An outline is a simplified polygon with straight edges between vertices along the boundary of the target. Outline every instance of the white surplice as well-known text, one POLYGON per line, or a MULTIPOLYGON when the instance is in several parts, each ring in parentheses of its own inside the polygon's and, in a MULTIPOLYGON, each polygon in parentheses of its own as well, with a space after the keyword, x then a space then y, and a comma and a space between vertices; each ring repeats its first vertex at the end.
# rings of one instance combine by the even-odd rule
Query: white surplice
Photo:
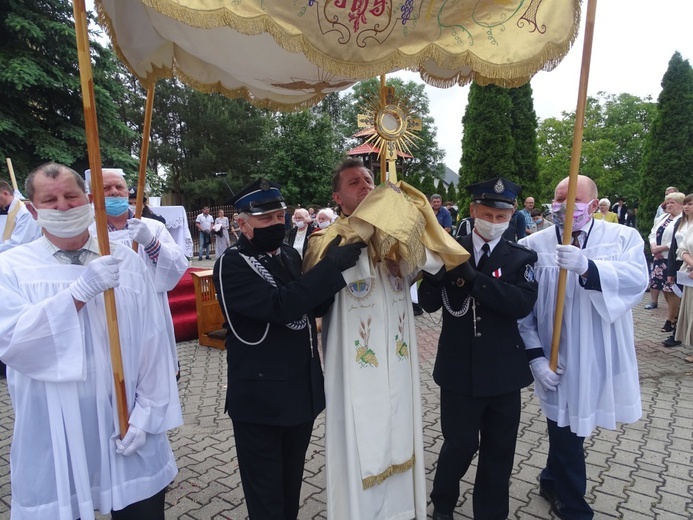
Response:
POLYGON ((327 514, 329 520, 350 519, 406 520, 426 518, 426 499, 418 355, 414 317, 409 289, 411 282, 388 272, 385 261, 374 266, 364 249, 356 266, 343 273, 348 286, 336 295, 334 303, 323 320, 323 341, 325 353, 327 514))
MULTIPOLYGON (((640 302, 648 281, 648 271, 643 248, 643 241, 636 229, 595 219, 582 252, 597 266, 602 291, 586 289, 580 286, 577 273, 568 272, 559 350, 559 364, 565 371, 555 392, 545 392, 535 383, 535 394, 540 398, 543 413, 561 427, 570 426, 572 432, 583 437, 590 435, 596 426, 614 429, 617 422, 630 423, 637 421, 642 415, 637 363, 634 341, 632 308, 640 302)), ((539 286, 539 295, 532 313, 519 322, 519 329, 527 348, 543 348, 546 357, 550 354, 559 272, 556 262, 557 229, 551 227, 524 238, 519 242, 539 253, 534 270, 539 286)))
MULTIPOLYGON (((155 291, 145 266, 135 253, 118 244, 111 244, 111 254, 120 259, 120 285, 115 291, 124 376, 130 423, 147 432, 146 443, 129 458, 117 454, 115 443, 119 435, 103 295, 98 295, 77 312, 68 286, 85 271, 86 266, 61 264, 54 256, 55 247, 43 236, 34 242, 17 247, 0 255, 0 303, 0 358, 8 365, 7 380, 15 415, 15 424, 11 450, 12 520, 36 519, 85 520, 94 518, 94 509, 106 513, 149 497, 160 491, 173 480, 178 470, 165 432, 183 423, 170 352, 155 291)), ((91 250, 97 249, 93 238, 91 250)))
MULTIPOLYGON (((144 217, 140 220, 145 223, 155 238, 159 240, 161 247, 155 264, 145 251, 145 244, 140 244, 138 248, 138 254, 145 264, 154 284, 163 315, 163 319, 174 365, 174 373, 178 371, 176 342, 172 317, 169 304, 167 292, 175 287, 188 268, 188 260, 172 237, 165 225, 156 220, 144 217)), ((109 231, 109 241, 120 243, 132 249, 132 242, 126 229, 115 231, 109 231)), ((93 223, 89 231, 96 235, 96 227, 93 223)))
MULTIPOLYGON (((8 215, 0 215, 0 253, 22 244, 28 243, 35 240, 41 236, 41 230, 37 223, 33 218, 26 207, 22 205, 18 210, 14 216, 14 226, 10 235, 7 239, 3 240, 4 231, 8 223, 8 215)), ((12 213, 20 203, 20 199, 15 197, 10 205, 8 209, 8 213, 12 213)))

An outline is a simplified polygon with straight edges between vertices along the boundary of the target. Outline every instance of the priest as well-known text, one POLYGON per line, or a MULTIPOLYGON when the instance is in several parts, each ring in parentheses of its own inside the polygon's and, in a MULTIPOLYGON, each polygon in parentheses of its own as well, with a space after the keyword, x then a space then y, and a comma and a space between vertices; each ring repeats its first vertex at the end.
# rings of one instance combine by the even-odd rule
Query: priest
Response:
POLYGON ((372 173, 359 160, 347 159, 334 172, 332 180, 333 198, 340 208, 340 218, 332 225, 311 235, 303 270, 309 269, 325 256, 330 244, 338 235, 348 243, 366 241, 369 254, 362 254, 355 266, 343 273, 348 286, 339 292, 323 320, 323 343, 325 350, 327 513, 329 519, 424 519, 426 515, 426 497, 417 344, 413 310, 409 289, 422 267, 433 273, 453 268, 470 257, 439 224, 426 196, 404 183, 387 183, 375 188, 372 173))

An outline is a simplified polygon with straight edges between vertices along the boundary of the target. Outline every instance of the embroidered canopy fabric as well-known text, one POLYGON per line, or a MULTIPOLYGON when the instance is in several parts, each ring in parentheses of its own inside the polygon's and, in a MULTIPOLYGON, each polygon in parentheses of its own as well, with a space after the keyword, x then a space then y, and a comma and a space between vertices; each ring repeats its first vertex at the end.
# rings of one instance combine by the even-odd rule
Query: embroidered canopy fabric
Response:
POLYGON ((509 87, 524 84, 539 70, 551 70, 565 56, 577 34, 580 12, 580 0, 176 0, 95 0, 100 20, 110 36, 117 54, 144 85, 148 86, 160 78, 175 76, 198 90, 245 98, 256 105, 278 108, 300 108, 312 105, 329 93, 345 89, 360 80, 402 69, 417 70, 426 82, 443 87, 475 81, 509 87))

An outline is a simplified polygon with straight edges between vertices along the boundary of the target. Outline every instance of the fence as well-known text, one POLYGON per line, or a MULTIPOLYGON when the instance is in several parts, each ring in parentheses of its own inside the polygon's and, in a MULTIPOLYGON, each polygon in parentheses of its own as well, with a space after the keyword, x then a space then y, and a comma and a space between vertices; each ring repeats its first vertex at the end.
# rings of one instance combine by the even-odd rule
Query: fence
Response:
MULTIPOLYGON (((186 211, 189 229, 193 240, 193 257, 199 256, 199 232, 195 225, 195 220, 202 210, 195 210, 193 211, 186 211)), ((228 217, 230 221, 234 213, 234 207, 230 205, 222 205, 218 206, 210 206, 210 215, 216 218, 219 210, 223 210, 226 217, 228 217)), ((216 254, 214 237, 213 236, 210 248, 210 255, 216 254)))

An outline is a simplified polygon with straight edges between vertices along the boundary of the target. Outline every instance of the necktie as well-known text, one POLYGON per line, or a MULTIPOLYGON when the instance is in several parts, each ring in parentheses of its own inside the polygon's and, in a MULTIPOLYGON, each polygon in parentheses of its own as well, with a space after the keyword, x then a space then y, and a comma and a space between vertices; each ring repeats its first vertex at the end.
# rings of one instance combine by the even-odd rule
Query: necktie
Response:
POLYGON ((581 243, 580 245, 579 239, 581 232, 582 231, 573 231, 572 234, 572 240, 571 245, 575 246, 576 247, 581 248, 581 243))
POLYGON ((83 249, 69 251, 67 250, 59 250, 55 252, 55 256, 62 259, 67 260, 66 264, 67 263, 74 265, 82 265, 82 253, 86 251, 84 249, 83 249))
POLYGON ((0 215, 6 215, 8 214, 9 206, 6 208, 4 208, 0 206, 0 215))
POLYGON ((480 271, 482 270, 489 256, 490 252, 490 248, 487 242, 482 247, 482 254, 477 264, 477 270, 480 271))

